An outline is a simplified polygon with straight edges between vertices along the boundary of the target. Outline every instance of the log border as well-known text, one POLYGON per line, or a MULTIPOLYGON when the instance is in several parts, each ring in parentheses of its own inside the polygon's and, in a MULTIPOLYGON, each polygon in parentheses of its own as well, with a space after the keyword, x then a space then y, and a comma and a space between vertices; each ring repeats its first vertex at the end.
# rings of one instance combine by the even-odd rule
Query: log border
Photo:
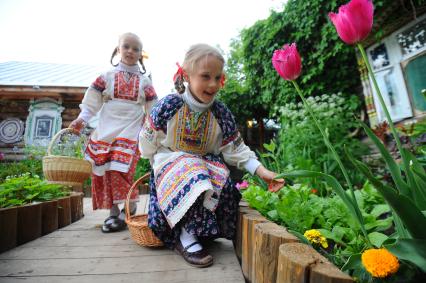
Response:
POLYGON ((310 246, 300 242, 296 237, 288 232, 286 228, 270 221, 264 217, 256 210, 248 206, 246 202, 241 202, 239 209, 236 237, 234 241, 235 252, 241 263, 241 268, 246 281, 250 283, 349 283, 355 282, 350 276, 343 272, 314 249, 310 246))

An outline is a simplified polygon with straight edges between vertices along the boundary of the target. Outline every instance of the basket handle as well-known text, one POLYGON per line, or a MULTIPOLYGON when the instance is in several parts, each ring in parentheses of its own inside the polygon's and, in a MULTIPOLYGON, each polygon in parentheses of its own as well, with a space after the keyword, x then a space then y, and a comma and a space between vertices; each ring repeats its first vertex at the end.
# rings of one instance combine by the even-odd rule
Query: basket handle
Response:
POLYGON ((51 152, 53 145, 56 141, 63 133, 67 132, 71 132, 79 136, 80 136, 80 132, 72 128, 64 128, 55 134, 49 144, 47 151, 47 155, 52 155, 51 152))
POLYGON ((130 211, 129 206, 131 195, 133 191, 137 186, 139 184, 149 178, 150 174, 150 172, 149 172, 145 174, 136 181, 133 184, 129 190, 125 204, 125 209, 126 219, 130 219, 130 211))

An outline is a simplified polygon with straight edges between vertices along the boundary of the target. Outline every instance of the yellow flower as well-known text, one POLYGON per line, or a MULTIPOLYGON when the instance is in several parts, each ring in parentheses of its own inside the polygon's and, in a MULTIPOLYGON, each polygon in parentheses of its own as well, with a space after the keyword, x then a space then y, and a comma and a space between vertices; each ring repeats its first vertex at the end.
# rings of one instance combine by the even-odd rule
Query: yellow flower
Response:
POLYGON ((321 235, 321 234, 318 230, 314 229, 309 230, 305 231, 304 236, 310 243, 316 244, 320 244, 323 248, 327 248, 328 247, 328 243, 325 237, 321 235))
POLYGON ((379 249, 369 249, 363 252, 361 257, 363 265, 370 274, 374 277, 384 278, 388 276, 397 272, 399 268, 399 263, 397 258, 387 250, 383 248, 379 249))

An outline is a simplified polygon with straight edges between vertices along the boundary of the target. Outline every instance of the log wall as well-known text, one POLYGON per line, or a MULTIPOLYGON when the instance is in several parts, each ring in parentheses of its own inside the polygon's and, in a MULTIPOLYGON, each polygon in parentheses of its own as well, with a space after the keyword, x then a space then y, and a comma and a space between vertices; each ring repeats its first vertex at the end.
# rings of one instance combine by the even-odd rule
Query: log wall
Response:
MULTIPOLYGON (((30 102, 33 97, 27 96, 19 96, 19 93, 16 93, 14 98, 6 96, 0 96, 0 122, 8 118, 19 118, 25 125, 29 112, 30 102)), ((62 113, 62 128, 66 128, 77 117, 80 112, 79 105, 83 96, 83 92, 80 96, 71 96, 64 94, 58 97, 51 97, 56 99, 60 98, 62 101, 62 106, 65 108, 62 113)), ((23 160, 27 158, 24 152, 25 144, 23 135, 22 140, 18 142, 9 144, 0 141, 0 151, 5 155, 3 160, 16 161, 23 160)), ((50 95, 45 96, 50 98, 50 95)), ((36 98, 43 98, 43 96, 36 98)))

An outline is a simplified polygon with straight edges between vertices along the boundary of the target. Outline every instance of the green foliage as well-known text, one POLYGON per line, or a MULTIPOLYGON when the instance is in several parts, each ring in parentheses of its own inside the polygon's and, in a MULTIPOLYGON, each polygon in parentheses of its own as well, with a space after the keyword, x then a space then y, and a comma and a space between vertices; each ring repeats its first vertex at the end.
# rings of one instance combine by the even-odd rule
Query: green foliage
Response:
MULTIPOLYGON (((335 176, 339 180, 343 180, 342 173, 328 148, 324 142, 321 133, 317 128, 311 116, 301 103, 289 103, 276 109, 280 114, 282 127, 277 140, 278 147, 275 158, 281 162, 280 169, 291 170, 307 170, 318 171, 335 176)), ((338 155, 342 157, 343 164, 348 168, 353 183, 361 186, 365 179, 357 172, 348 159, 344 159, 344 147, 355 156, 360 157, 368 152, 367 146, 362 143, 357 139, 349 136, 350 131, 354 130, 359 126, 354 118, 359 104, 359 100, 356 96, 352 96, 347 100, 340 93, 329 95, 324 94, 320 96, 306 98, 319 122, 326 132, 338 155)))
POLYGON ((136 180, 143 176, 145 174, 151 171, 151 167, 148 159, 140 158, 137 163, 136 168, 134 179, 136 180))
POLYGON ((4 182, 8 176, 16 176, 26 172, 30 173, 34 175, 43 176, 42 163, 41 159, 37 159, 31 158, 33 159, 21 160, 23 161, 8 162, 4 162, 0 163, 0 183, 4 182))
POLYGON ((358 69, 354 49, 344 48, 344 44, 340 41, 331 23, 328 18, 327 13, 337 9, 338 5, 345 3, 345 0, 331 0, 301 1, 289 0, 282 12, 272 12, 268 18, 257 22, 252 26, 242 31, 239 39, 235 40, 231 46, 232 49, 228 59, 227 77, 227 83, 223 91, 222 98, 238 118, 245 115, 247 109, 256 114, 268 115, 275 107, 290 102, 298 102, 297 96, 291 85, 283 83, 273 67, 271 61, 273 51, 280 48, 286 43, 296 42, 302 58, 303 67, 301 84, 307 96, 320 95, 326 91, 333 93, 341 92, 351 96, 360 84, 358 69), (243 87, 235 87, 239 83, 243 87))
MULTIPOLYGON (((303 235, 306 230, 317 229, 324 235, 331 244, 328 249, 321 251, 338 266, 342 266, 351 255, 359 253, 366 247, 366 243, 362 235, 360 227, 351 214, 341 197, 334 194, 326 197, 319 196, 309 186, 297 184, 285 187, 277 193, 267 191, 266 186, 259 183, 252 177, 248 189, 242 191, 243 198, 248 202, 250 206, 256 209, 262 214, 273 221, 283 225, 290 230, 303 235)), ((385 204, 383 199, 370 183, 365 183, 363 189, 357 193, 357 197, 361 211, 364 216, 367 229, 376 244, 380 239, 387 239, 388 235, 383 234, 392 226, 392 219, 389 215, 389 207, 385 204)))
POLYGON ((83 135, 78 136, 73 133, 65 133, 60 136, 59 142, 53 145, 51 155, 62 156, 74 157, 82 159, 84 158, 84 152, 86 140, 86 137, 83 135))
POLYGON ((234 39, 231 43, 231 52, 227 61, 227 65, 225 66, 226 78, 226 83, 224 88, 219 93, 218 98, 227 105, 235 117, 237 124, 241 125, 245 125, 246 121, 254 118, 258 121, 265 117, 267 117, 270 110, 268 106, 262 103, 261 95, 251 95, 247 89, 246 78, 243 69, 244 54, 242 48, 240 39, 234 39))
POLYGON ((34 175, 32 178, 28 172, 20 176, 8 177, 0 186, 0 208, 23 205, 29 203, 46 201, 69 195, 69 190, 64 186, 56 184, 49 184, 45 181, 41 180, 38 176, 34 175))

